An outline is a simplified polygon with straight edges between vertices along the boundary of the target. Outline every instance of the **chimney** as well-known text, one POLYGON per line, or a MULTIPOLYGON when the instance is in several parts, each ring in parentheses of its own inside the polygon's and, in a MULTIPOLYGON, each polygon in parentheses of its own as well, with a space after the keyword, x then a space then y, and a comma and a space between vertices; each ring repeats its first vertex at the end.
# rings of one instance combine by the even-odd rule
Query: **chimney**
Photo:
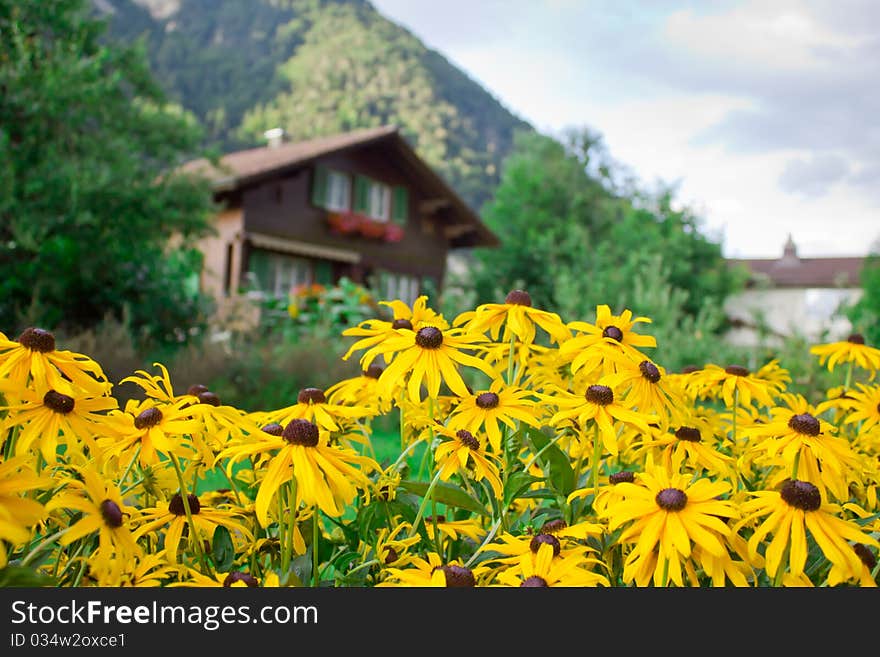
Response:
POLYGON ((791 234, 790 233, 784 246, 782 260, 785 263, 796 264, 799 260, 796 247, 791 234))
POLYGON ((283 129, 279 127, 277 127, 265 131, 263 134, 269 148, 276 148, 282 144, 284 140, 285 133, 283 129))

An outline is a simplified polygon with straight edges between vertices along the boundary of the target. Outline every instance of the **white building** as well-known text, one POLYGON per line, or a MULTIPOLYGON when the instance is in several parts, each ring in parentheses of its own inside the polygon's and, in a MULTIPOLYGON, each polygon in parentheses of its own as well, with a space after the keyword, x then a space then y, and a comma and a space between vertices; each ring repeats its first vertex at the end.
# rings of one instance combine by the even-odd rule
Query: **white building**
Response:
POLYGON ((733 325, 726 337, 732 343, 744 346, 778 343, 785 336, 800 335, 813 342, 845 339, 851 331, 851 325, 841 310, 844 305, 854 303, 862 293, 859 277, 865 257, 836 257, 800 258, 794 243, 790 235, 779 259, 731 259, 731 266, 744 265, 751 273, 746 290, 727 299, 725 310, 733 325))

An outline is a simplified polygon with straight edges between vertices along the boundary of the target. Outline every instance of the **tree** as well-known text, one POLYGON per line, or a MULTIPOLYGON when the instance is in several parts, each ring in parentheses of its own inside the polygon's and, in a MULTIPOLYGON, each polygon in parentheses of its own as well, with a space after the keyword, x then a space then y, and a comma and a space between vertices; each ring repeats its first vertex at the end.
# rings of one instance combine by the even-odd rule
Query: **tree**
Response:
POLYGON ((103 38, 105 23, 90 15, 90 4, 81 0, 48 0, 22 3, 15 0, 0 0, 0 317, 5 331, 21 330, 23 322, 51 329, 77 330, 95 325, 110 313, 121 319, 125 314, 140 341, 162 344, 179 341, 206 311, 205 301, 190 284, 201 266, 191 241, 206 232, 213 201, 206 181, 173 174, 176 167, 193 155, 201 136, 199 126, 177 107, 168 104, 151 76, 142 47, 114 45, 103 38))
POLYGON ((471 281, 476 303, 501 301, 510 289, 520 287, 528 290, 536 306, 559 313, 567 319, 591 317, 597 304, 607 303, 617 313, 628 307, 639 315, 644 309, 635 305, 646 296, 637 294, 649 277, 656 277, 659 288, 671 287, 667 297, 679 304, 681 312, 693 322, 700 318, 713 334, 724 330, 722 307, 726 297, 738 288, 742 278, 726 264, 719 245, 702 233, 699 219, 688 207, 675 208, 674 189, 664 185, 653 191, 644 190, 629 172, 610 158, 599 136, 587 130, 572 130, 561 140, 545 135, 520 134, 514 152, 506 161, 495 197, 482 214, 490 227, 501 237, 502 247, 474 252, 471 281))
POLYGON ((860 279, 862 294, 856 302, 846 309, 846 313, 852 324, 855 331, 861 333, 868 344, 880 348, 880 248, 875 245, 865 261, 860 274, 860 279))

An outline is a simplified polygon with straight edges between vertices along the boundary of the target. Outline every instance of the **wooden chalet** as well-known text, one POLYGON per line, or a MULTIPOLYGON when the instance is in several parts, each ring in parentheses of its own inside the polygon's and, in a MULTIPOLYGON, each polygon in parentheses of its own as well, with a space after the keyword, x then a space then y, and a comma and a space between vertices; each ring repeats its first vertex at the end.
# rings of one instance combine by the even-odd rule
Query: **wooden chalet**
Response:
POLYGON ((183 170, 208 177, 213 185, 215 199, 222 208, 215 220, 216 233, 199 243, 205 258, 200 287, 219 299, 254 290, 273 296, 287 296, 296 286, 314 284, 332 285, 344 277, 369 286, 384 298, 399 298, 410 303, 431 283, 438 292, 442 287, 448 256, 453 249, 496 246, 499 240, 464 201, 413 150, 395 126, 385 126, 292 143, 281 140, 280 130, 267 132, 267 146, 226 154, 215 164, 202 159, 187 163, 183 170))

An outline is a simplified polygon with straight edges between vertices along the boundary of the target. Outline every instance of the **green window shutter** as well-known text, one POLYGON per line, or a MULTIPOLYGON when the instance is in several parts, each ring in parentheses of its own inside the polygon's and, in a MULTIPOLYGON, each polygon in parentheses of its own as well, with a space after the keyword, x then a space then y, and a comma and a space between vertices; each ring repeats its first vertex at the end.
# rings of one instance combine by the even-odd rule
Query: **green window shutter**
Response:
POLYGON ((356 175, 354 180, 355 184, 354 191, 354 200, 353 211, 360 213, 366 213, 369 207, 369 195, 370 179, 364 176, 356 175))
POLYGON ((274 272, 267 252, 259 250, 251 250, 248 256, 248 269, 254 276, 261 292, 273 288, 273 282, 274 272))
POLYGON ((407 188, 400 186, 393 187, 392 214, 392 219, 397 225, 405 226, 408 218, 408 192, 407 188))
POLYGON ((326 286, 333 286, 333 268, 331 262, 324 260, 318 260, 314 262, 314 274, 316 283, 326 286))
POLYGON ((312 191, 312 204, 318 207, 325 207, 327 202, 328 180, 328 172, 326 168, 322 166, 315 166, 314 173, 312 191))

